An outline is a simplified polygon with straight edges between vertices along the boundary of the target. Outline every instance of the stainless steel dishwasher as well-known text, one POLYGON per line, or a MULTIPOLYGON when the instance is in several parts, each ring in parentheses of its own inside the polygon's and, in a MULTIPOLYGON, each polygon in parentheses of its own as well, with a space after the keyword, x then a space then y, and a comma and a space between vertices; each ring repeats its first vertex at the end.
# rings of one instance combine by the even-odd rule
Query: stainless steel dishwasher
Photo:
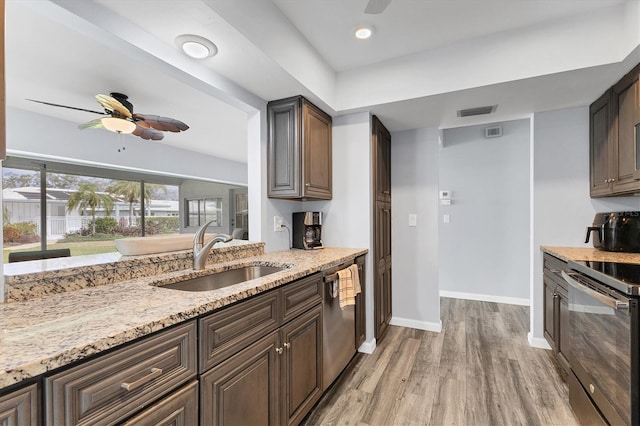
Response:
POLYGON ((323 390, 327 389, 333 382, 346 366, 355 354, 355 305, 350 305, 341 310, 339 303, 339 297, 332 297, 332 287, 338 279, 337 271, 349 267, 352 262, 327 269, 324 273, 323 282, 323 390))

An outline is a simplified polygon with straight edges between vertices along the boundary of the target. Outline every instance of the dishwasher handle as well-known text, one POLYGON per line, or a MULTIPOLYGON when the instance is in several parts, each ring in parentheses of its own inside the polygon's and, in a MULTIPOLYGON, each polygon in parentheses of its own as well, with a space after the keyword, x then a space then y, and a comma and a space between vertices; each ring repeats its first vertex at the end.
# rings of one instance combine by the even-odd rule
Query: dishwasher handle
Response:
POLYGON ((629 309, 629 302, 622 302, 606 295, 600 293, 580 283, 570 276, 575 274, 568 274, 564 271, 562 271, 561 274, 564 280, 570 285, 579 291, 583 292, 607 306, 611 308, 616 310, 629 309))

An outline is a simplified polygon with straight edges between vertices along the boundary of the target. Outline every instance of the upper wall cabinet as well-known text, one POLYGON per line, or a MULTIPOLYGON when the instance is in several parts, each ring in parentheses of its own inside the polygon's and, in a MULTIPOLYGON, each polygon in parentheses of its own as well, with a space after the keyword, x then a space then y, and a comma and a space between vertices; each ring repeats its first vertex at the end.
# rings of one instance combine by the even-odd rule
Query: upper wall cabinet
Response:
POLYGON ((640 191, 640 85, 639 81, 640 69, 640 64, 590 106, 590 193, 592 197, 598 197, 618 195, 632 195, 640 191))
POLYGON ((268 130, 268 197, 273 198, 312 200, 327 200, 332 198, 332 118, 301 96, 269 102, 267 108, 268 130))

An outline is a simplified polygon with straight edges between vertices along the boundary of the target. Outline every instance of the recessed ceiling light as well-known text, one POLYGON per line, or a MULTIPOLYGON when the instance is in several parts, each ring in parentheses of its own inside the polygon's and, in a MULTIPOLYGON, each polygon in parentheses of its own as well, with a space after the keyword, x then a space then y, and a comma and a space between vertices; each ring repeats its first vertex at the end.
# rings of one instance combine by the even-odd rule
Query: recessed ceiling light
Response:
POLYGON ((212 42, 204 37, 188 34, 175 37, 176 45, 187 55, 196 59, 203 59, 214 56, 218 53, 218 47, 212 42))
POLYGON ((355 37, 362 40, 367 39, 371 37, 373 33, 373 26, 368 26, 362 25, 354 28, 354 33, 355 37))

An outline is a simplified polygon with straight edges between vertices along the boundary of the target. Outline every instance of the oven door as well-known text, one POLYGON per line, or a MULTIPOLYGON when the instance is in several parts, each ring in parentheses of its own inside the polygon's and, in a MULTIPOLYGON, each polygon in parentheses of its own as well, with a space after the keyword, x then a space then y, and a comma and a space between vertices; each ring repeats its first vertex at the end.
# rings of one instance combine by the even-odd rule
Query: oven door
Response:
POLYGON ((611 424, 631 424, 638 421, 637 389, 631 387, 638 387, 637 373, 638 369, 637 360, 637 339, 631 339, 637 329, 637 305, 635 300, 607 286, 578 273, 561 273, 569 285, 569 361, 571 368, 584 388, 607 421, 611 424))

